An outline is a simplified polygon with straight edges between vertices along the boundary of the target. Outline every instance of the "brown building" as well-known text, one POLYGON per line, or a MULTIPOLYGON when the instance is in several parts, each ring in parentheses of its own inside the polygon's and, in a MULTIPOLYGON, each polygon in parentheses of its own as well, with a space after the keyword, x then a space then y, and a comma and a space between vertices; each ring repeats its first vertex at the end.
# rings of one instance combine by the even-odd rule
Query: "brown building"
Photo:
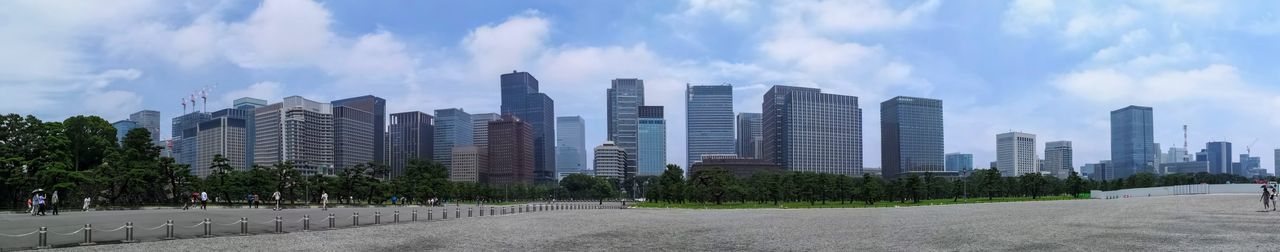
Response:
POLYGON ((700 170, 707 169, 714 167, 721 167, 729 171, 735 178, 742 179, 746 179, 758 173, 780 173, 784 171, 781 167, 766 160, 760 159, 733 157, 704 156, 701 162, 694 163, 690 168, 690 174, 693 174, 700 170))
POLYGON ((488 134, 488 153, 489 158, 488 167, 480 172, 481 181, 491 185, 518 184, 530 184, 534 182, 534 173, 535 161, 533 127, 528 123, 510 114, 505 114, 498 120, 489 122, 487 126, 488 134))

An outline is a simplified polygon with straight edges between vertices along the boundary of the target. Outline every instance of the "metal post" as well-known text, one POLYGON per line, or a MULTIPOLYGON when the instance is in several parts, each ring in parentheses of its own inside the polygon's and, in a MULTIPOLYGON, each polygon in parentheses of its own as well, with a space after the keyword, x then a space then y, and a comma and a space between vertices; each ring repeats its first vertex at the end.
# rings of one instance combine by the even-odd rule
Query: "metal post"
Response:
POLYGON ((381 216, 380 212, 375 211, 375 225, 381 224, 380 223, 380 216, 381 216))
POLYGON ((335 219, 336 219, 333 213, 330 213, 328 217, 329 229, 334 229, 335 227, 335 219))
POLYGON ((485 216, 485 212, 483 208, 484 207, 480 207, 479 211, 477 212, 479 212, 479 216, 481 217, 485 216))
POLYGON ((166 229, 166 236, 162 239, 169 240, 174 239, 173 222, 173 220, 169 220, 165 223, 166 229))
POLYGON ((393 223, 398 223, 399 219, 399 212, 400 211, 396 210, 393 215, 393 223))
POLYGON ((432 211, 433 211, 432 209, 428 209, 427 217, 428 219, 426 220, 430 221, 433 220, 433 215, 432 211))
POLYGON ((411 221, 416 222, 417 220, 417 214, 418 216, 417 210, 412 210, 411 221))
POLYGON ((47 227, 40 227, 39 232, 37 249, 51 248, 48 244, 47 229, 47 227))
POLYGON ((131 222, 126 222, 125 230, 126 232, 126 239, 121 242, 126 243, 130 243, 135 242, 137 241, 133 239, 134 237, 134 230, 133 223, 131 222))
POLYGON ((211 222, 209 218, 206 218, 203 223, 204 229, 204 233, 203 237, 211 237, 211 229, 210 224, 211 222))
POLYGON ((304 215, 303 220, 304 228, 303 226, 303 231, 309 231, 309 215, 304 215))
POLYGON ((91 224, 86 224, 84 228, 84 241, 79 245, 90 245, 94 244, 92 241, 92 228, 91 224))
POLYGON ((353 214, 352 218, 353 224, 352 226, 358 226, 359 224, 358 220, 359 216, 358 212, 353 212, 353 214))
POLYGON ((241 226, 240 235, 243 236, 248 235, 248 223, 247 218, 243 217, 240 220, 240 228, 241 226))
POLYGON ((455 206, 455 218, 461 218, 460 215, 460 208, 459 208, 455 206))
POLYGON ((282 219, 280 216, 276 216, 274 221, 275 225, 275 233, 283 233, 282 230, 282 219))
POLYGON ((446 209, 442 209, 442 218, 443 220, 447 220, 448 218, 447 210, 446 209))
POLYGON ((468 209, 468 218, 473 217, 473 209, 474 208, 470 207, 468 209))
POLYGON ((489 212, 491 216, 494 215, 495 212, 494 207, 490 207, 490 212, 489 212))

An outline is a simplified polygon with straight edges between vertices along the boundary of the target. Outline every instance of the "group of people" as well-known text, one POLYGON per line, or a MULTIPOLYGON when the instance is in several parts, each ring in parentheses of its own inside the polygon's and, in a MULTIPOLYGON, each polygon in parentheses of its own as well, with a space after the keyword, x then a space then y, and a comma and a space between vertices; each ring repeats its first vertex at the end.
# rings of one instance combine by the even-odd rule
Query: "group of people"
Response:
MULTIPOLYGON (((254 193, 255 194, 250 194, 246 195, 246 199, 250 206, 250 208, 259 208, 261 203, 261 199, 258 194, 254 193)), ((281 192, 277 191, 273 193, 272 197, 275 203, 275 208, 274 206, 273 211, 279 211, 284 209, 281 206, 281 192)))
POLYGON ((1262 191, 1262 195, 1261 200, 1264 207, 1264 211, 1276 211, 1277 204, 1276 199, 1277 193, 1277 189, 1275 185, 1265 184, 1261 186, 1262 191))
POLYGON ((187 210, 193 208, 199 207, 199 209, 206 209, 207 205, 208 198, 208 194, 202 191, 200 192, 191 192, 190 199, 188 203, 184 205, 183 210, 187 210))
POLYGON ((52 215, 59 215, 57 204, 59 201, 58 193, 56 191, 52 194, 46 195, 43 191, 37 190, 32 197, 27 200, 27 205, 29 209, 29 213, 34 216, 42 216, 46 215, 46 212, 51 212, 52 215))

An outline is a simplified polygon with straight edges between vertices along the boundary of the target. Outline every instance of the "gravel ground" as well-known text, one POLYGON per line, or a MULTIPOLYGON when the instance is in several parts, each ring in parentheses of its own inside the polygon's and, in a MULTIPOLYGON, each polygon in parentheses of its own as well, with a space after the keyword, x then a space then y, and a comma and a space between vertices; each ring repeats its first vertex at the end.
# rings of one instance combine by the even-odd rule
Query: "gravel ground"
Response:
POLYGON ((1270 243, 1280 237, 1276 233, 1280 212, 1260 212, 1260 206, 1253 195, 1201 195, 1122 199, 1007 203, 868 209, 816 209, 794 210, 772 209, 736 210, 635 209, 561 211, 445 221, 390 225, 316 232, 193 239, 66 248, 75 251, 245 251, 274 250, 297 251, 377 251, 396 250, 499 251, 945 251, 985 251, 1000 250, 1025 251, 1235 251, 1280 249, 1280 244, 1270 243))

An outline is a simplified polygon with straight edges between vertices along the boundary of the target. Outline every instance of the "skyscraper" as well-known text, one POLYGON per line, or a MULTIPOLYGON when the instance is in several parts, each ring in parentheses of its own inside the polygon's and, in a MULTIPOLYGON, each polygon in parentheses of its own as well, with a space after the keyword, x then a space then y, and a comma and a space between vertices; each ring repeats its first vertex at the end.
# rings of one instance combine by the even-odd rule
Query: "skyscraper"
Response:
POLYGON ((637 166, 628 166, 630 170, 626 172, 632 175, 649 176, 659 176, 665 171, 666 157, 666 122, 664 118, 664 110, 662 106, 639 106, 638 149, 638 156, 628 159, 637 159, 637 166))
POLYGON ((496 113, 480 113, 471 115, 473 132, 473 145, 483 149, 487 148, 488 140, 488 123, 492 121, 500 120, 500 115, 496 113))
POLYGON ((1238 175, 1249 178, 1254 176, 1252 170, 1261 168, 1261 161, 1260 157, 1251 156, 1248 154, 1240 154, 1239 157, 1240 169, 1236 171, 1235 175, 1238 175))
POLYGON ((557 117, 557 132, 556 136, 557 142, 557 173, 574 172, 580 172, 587 168, 587 159, 585 147, 585 129, 584 120, 579 116, 565 116, 561 117, 557 117))
POLYGON ((403 174, 405 166, 409 160, 431 161, 433 154, 433 139, 434 123, 432 115, 417 111, 394 113, 390 115, 390 124, 388 130, 390 142, 387 144, 391 147, 388 160, 390 169, 389 178, 394 178, 403 174))
POLYGON ((1108 179, 1126 178, 1135 174, 1143 172, 1154 173, 1154 161, 1155 153, 1158 152, 1154 143, 1153 130, 1153 118, 1152 107, 1129 106, 1111 112, 1111 164, 1108 168, 1108 179))
POLYGON ((722 85, 687 85, 686 92, 686 131, 687 137, 686 146, 686 168, 699 161, 703 155, 723 155, 727 154, 736 155, 734 137, 733 91, 732 86, 728 84, 722 85))
POLYGON ((129 121, 132 121, 136 123, 138 127, 143 128, 148 130, 153 143, 157 146, 163 146, 162 140, 160 137, 160 112, 153 110, 143 110, 131 114, 129 121))
POLYGON ((499 121, 488 122, 488 135, 489 139, 488 150, 489 158, 488 169, 480 171, 482 181, 491 185, 528 184, 535 182, 535 151, 533 126, 510 114, 504 114, 499 121))
POLYGON ((1210 142, 1206 144, 1205 154, 1206 160, 1209 164, 1209 173, 1214 174, 1232 173, 1231 167, 1232 161, 1232 144, 1229 142, 1210 142))
POLYGON ((122 120, 112 123, 112 125, 116 130, 116 135, 117 145, 122 145, 127 133, 131 130, 139 127, 138 123, 130 120, 122 120))
POLYGON ((858 106, 857 97, 822 93, 819 89, 795 87, 778 85, 771 88, 764 96, 762 107, 762 132, 764 144, 764 159, 771 161, 790 171, 831 173, 855 176, 861 175, 863 167, 862 145, 861 110, 858 106))
POLYGON ((749 158, 760 158, 762 136, 761 125, 761 113, 737 113, 737 137, 735 146, 738 157, 749 158))
POLYGON ((594 165, 595 176, 606 178, 616 178, 620 179, 624 177, 626 165, 629 158, 627 152, 623 149, 617 146, 611 141, 606 141, 602 144, 594 149, 594 165))
POLYGON ((233 108, 241 110, 244 114, 243 119, 245 119, 246 125, 245 155, 246 167, 252 167, 255 158, 254 154, 255 152, 256 130, 254 126, 256 122, 254 112, 256 108, 267 106, 267 101, 259 99, 247 97, 242 97, 233 101, 233 108))
POLYGON ((375 147, 375 143, 383 140, 381 135, 376 135, 375 115, 369 111, 364 110, 355 106, 333 106, 334 129, 334 164, 335 172, 350 168, 363 163, 376 162, 381 163, 382 161, 376 159, 382 149, 375 147))
POLYGON ((1017 132, 1010 132, 997 135, 997 169, 1003 176, 1010 177, 1019 176, 1025 174, 1038 172, 1037 165, 1038 158, 1036 152, 1036 136, 1032 134, 1017 132))
POLYGON ((1280 175, 1280 149, 1275 149, 1273 153, 1273 172, 1278 175, 1280 175))
POLYGON ((607 89, 607 127, 608 139, 633 156, 626 165, 628 171, 636 169, 636 163, 644 153, 638 152, 638 113, 639 107, 644 105, 644 84, 642 79, 614 79, 611 83, 611 88, 607 89))
POLYGON ((253 164, 268 166, 278 163, 292 161, 294 166, 305 175, 326 174, 333 172, 333 108, 330 104, 308 100, 299 96, 284 97, 284 102, 277 103, 254 109, 254 126, 256 134, 254 141, 253 164))
POLYGON ((467 146, 461 146, 453 147, 451 151, 451 163, 452 167, 450 171, 450 181, 461 182, 480 182, 480 171, 488 169, 488 161, 487 149, 482 149, 474 145, 467 146))
MULTIPOLYGON (((212 164, 215 157, 219 155, 223 156, 231 167, 239 171, 247 170, 251 165, 245 158, 247 142, 246 132, 248 127, 247 123, 248 111, 237 109, 225 109, 214 112, 214 117, 210 120, 200 123, 198 133, 197 164, 212 164)), ((190 166, 192 175, 202 178, 206 178, 216 172, 208 165, 190 166)))
POLYGON ((1072 141, 1054 141, 1052 142, 1046 142, 1045 157, 1043 167, 1045 171, 1049 172, 1049 175, 1064 179, 1069 177, 1071 171, 1073 171, 1073 156, 1072 141))
MULTIPOLYGON (((383 150, 388 148, 385 137, 379 137, 385 135, 387 128, 386 120, 387 116, 386 111, 386 101, 382 98, 370 95, 361 96, 338 100, 332 102, 333 107, 347 107, 356 109, 370 113, 372 120, 371 124, 373 129, 372 149, 376 150, 383 150)), ((386 159, 384 151, 374 151, 372 160, 376 162, 382 162, 386 159)), ((236 103, 239 104, 239 99, 236 103)))
POLYGON ((435 123, 433 151, 433 159, 452 171, 452 147, 473 145, 474 134, 472 116, 459 108, 452 108, 448 109, 436 109, 434 119, 435 123))
POLYGON ((1183 162, 1194 161, 1194 159, 1189 158, 1188 152, 1185 148, 1175 147, 1170 147, 1167 153, 1161 163, 1172 163, 1183 162))
POLYGON ((555 151, 554 142, 555 126, 554 103, 552 99, 543 93, 538 93, 539 82, 528 72, 514 72, 501 75, 501 104, 500 111, 503 115, 510 114, 531 125, 533 131, 535 160, 534 175, 539 182, 555 182, 555 151))
POLYGON ((189 167, 209 166, 209 164, 201 164, 197 163, 197 152, 198 144, 197 136, 199 123, 212 119, 209 113, 196 111, 172 119, 171 136, 173 146, 171 153, 177 164, 186 164, 191 166, 189 167))
POLYGON ((943 153, 944 139, 942 104, 941 100, 924 98, 897 96, 881 103, 882 161, 882 176, 887 179, 893 179, 910 174, 920 174, 928 172, 936 173, 944 171, 943 153))
POLYGON ((958 173, 962 175, 967 175, 972 173, 973 167, 973 158, 972 154, 956 153, 945 154, 945 166, 946 166, 945 170, 958 173))

